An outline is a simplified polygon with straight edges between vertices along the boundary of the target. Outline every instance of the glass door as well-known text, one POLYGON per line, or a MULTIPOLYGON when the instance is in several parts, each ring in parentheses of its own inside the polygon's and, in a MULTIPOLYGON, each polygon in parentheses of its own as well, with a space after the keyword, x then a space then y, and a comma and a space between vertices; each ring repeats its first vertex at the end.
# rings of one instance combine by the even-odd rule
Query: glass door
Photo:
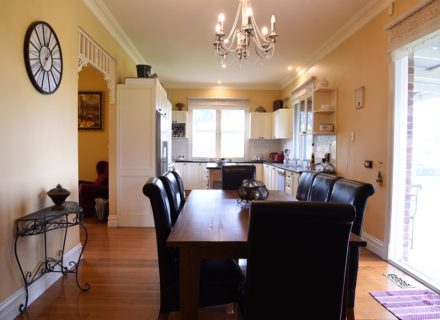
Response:
POLYGON ((389 258, 403 268, 434 288, 440 289, 440 254, 438 254, 440 245, 440 214, 438 197, 440 189, 440 50, 440 36, 435 37, 431 36, 429 40, 407 49, 394 52, 395 82, 395 98, 393 136, 393 167, 390 245, 389 258))
POLYGON ((313 123, 312 100, 311 95, 303 95, 296 100, 293 105, 294 113, 294 138, 295 144, 294 155, 296 159, 303 160, 310 160, 312 152, 313 144, 313 137, 312 133, 313 123))

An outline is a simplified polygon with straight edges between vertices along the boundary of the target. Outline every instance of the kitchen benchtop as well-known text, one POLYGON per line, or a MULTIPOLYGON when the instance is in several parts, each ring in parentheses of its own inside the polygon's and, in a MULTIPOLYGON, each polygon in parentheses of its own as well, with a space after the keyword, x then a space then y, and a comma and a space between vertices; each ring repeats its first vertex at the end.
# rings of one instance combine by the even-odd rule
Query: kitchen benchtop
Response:
MULTIPOLYGON (((177 159, 173 162, 180 163, 216 163, 212 160, 179 160, 177 159)), ((264 160, 233 160, 235 161, 231 161, 231 163, 262 163, 267 162, 264 160)))
MULTIPOLYGON (((230 163, 260 163, 269 165, 278 168, 298 173, 300 173, 306 170, 305 168, 296 166, 288 166, 281 163, 275 163, 264 161, 246 161, 240 162, 234 161, 230 163)), ((221 169, 221 166, 214 162, 208 162, 207 165, 207 169, 221 169)))

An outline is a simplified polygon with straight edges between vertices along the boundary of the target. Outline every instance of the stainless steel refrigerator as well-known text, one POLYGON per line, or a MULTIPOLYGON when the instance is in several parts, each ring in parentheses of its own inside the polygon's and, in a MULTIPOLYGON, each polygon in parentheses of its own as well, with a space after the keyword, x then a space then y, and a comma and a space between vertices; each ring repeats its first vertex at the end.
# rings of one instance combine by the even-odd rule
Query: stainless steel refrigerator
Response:
POLYGON ((168 131, 168 120, 165 116, 158 112, 156 112, 156 176, 160 176, 168 170, 168 148, 169 144, 168 137, 169 136, 168 131))

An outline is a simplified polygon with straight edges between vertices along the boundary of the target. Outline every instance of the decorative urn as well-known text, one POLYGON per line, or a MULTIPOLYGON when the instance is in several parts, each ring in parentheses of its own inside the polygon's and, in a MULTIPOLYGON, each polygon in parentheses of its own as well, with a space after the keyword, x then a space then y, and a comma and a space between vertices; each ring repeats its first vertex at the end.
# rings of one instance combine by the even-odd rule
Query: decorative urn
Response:
POLYGON ((70 192, 62 187, 59 183, 56 187, 48 191, 47 194, 55 204, 55 208, 60 208, 65 201, 65 200, 70 194, 70 192))

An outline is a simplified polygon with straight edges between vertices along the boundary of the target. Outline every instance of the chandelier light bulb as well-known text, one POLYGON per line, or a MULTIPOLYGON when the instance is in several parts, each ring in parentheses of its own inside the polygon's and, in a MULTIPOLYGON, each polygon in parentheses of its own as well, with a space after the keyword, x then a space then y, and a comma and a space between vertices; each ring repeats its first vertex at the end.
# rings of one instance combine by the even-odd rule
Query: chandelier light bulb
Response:
POLYGON ((265 36, 268 34, 268 29, 265 25, 262 29, 262 33, 264 37, 265 36))
POLYGON ((215 29, 216 33, 219 34, 221 30, 219 29, 221 29, 220 24, 216 24, 215 29))
POLYGON ((271 17, 271 32, 274 32, 275 28, 275 17, 273 14, 271 17))
MULTIPOLYGON (((219 29, 221 33, 223 33, 224 25, 224 23, 225 17, 223 13, 220 13, 218 18, 219 24, 219 29)), ((219 33, 218 31, 217 33, 219 33)))
POLYGON ((251 25, 252 24, 252 20, 251 22, 253 12, 251 7, 247 7, 246 10, 247 21, 248 25, 251 25))

